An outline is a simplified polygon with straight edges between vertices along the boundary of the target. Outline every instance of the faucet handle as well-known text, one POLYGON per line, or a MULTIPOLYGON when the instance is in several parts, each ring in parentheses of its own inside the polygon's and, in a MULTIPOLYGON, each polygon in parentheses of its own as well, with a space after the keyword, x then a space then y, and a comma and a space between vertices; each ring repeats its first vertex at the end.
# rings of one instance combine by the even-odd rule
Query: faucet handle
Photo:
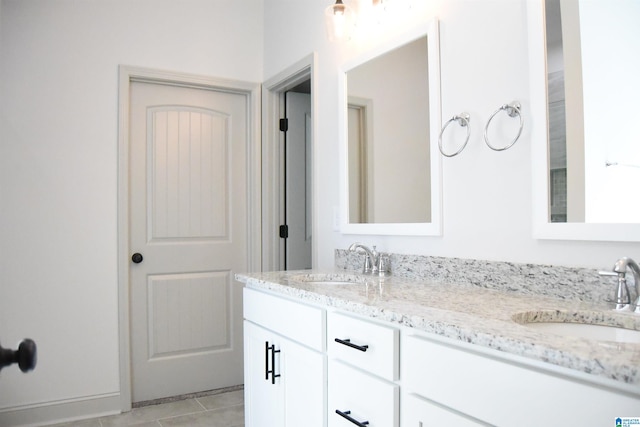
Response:
POLYGON ((616 293, 616 310, 620 310, 627 309, 631 303, 630 296, 626 280, 623 274, 620 274, 618 278, 618 285, 616 293))
POLYGON ((390 273, 390 269, 388 256, 384 255, 379 255, 378 260, 378 274, 381 276, 386 276, 390 273))
MULTIPOLYGON (((631 301, 629 291, 626 280, 625 270, 620 271, 614 267, 614 271, 599 271, 598 274, 602 276, 616 276, 618 280, 616 291, 615 299, 616 303, 615 310, 626 310, 630 307, 631 301)), ((640 309, 638 308, 636 302, 636 311, 640 312, 640 309)))
POLYGON ((365 254, 365 259, 363 268, 363 272, 364 274, 368 274, 372 272, 373 268, 373 261, 369 255, 367 254, 365 254))
POLYGON ((619 273, 617 273, 613 271, 599 271, 598 274, 602 276, 618 276, 619 273))

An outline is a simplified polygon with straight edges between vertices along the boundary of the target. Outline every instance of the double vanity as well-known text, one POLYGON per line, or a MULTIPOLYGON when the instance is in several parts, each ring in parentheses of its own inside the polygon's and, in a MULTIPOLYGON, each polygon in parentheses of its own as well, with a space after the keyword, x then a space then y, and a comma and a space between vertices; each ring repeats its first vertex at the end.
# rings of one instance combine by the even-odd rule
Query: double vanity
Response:
POLYGON ((612 310, 611 302, 589 300, 601 294, 613 297, 616 281, 598 277, 597 272, 556 270, 552 267, 496 263, 419 257, 403 264, 403 256, 390 257, 396 268, 390 277, 359 273, 350 262, 363 256, 336 251, 336 270, 275 272, 237 275, 237 279, 244 282, 246 425, 388 426, 465 425, 613 425, 616 417, 640 417, 640 314, 612 310), (550 279, 560 281, 556 294, 540 283, 550 279), (459 277, 458 283, 442 270, 447 270, 459 277), (432 272, 419 270, 419 265, 428 265, 432 272), (531 272, 542 271, 540 282, 531 272), (580 277, 597 278, 591 284, 580 277), (473 267, 465 274, 465 262, 473 267), (485 287, 480 277, 492 282, 485 287), (524 286, 518 280, 532 283, 524 286))
MULTIPOLYGON (((626 304, 627 289, 621 277, 600 276, 598 270, 389 254, 380 264, 371 259, 364 275, 362 253, 336 250, 335 270, 327 271, 292 271, 236 275, 244 284, 245 401, 247 426, 423 427, 433 425, 471 426, 486 425, 548 426, 553 425, 614 426, 618 417, 640 417, 640 313, 612 309, 626 304)), ((485 123, 484 141, 489 145, 486 131, 492 117, 473 86, 459 86, 454 74, 440 81, 440 58, 449 70, 459 61, 470 69, 478 62, 447 44, 441 56, 440 37, 455 42, 456 2, 443 7, 428 6, 422 20, 344 62, 338 81, 338 120, 340 155, 340 210, 334 212, 334 231, 359 236, 412 236, 413 249, 435 242, 428 250, 436 252, 475 240, 459 228, 447 243, 415 236, 443 236, 443 177, 447 175, 455 181, 476 180, 493 186, 470 186, 464 195, 447 190, 451 228, 465 224, 488 230, 479 239, 530 227, 525 219, 520 225, 517 210, 503 214, 492 204, 496 194, 527 192, 529 179, 508 185, 522 155, 489 157, 477 148, 472 172, 463 172, 468 152, 455 159, 444 159, 437 146, 460 152, 470 139, 477 144, 485 123), (485 223, 463 212, 476 209, 496 213, 485 223), (440 88, 465 92, 443 102, 440 88), (442 133, 452 119, 465 129, 453 139, 457 125, 442 133), (462 198, 479 188, 486 192, 463 202, 462 198), (387 90, 389 76, 394 76, 392 98, 387 90), (455 120, 471 111, 471 122, 455 120), (434 12, 442 12, 443 33, 434 12), (456 114, 448 123, 442 115, 456 114), (375 76, 373 69, 388 71, 375 76)), ((545 10, 558 2, 540 0, 523 2, 498 2, 495 16, 513 7, 514 27, 527 20, 527 46, 517 36, 508 40, 529 51, 530 90, 511 95, 503 101, 523 100, 522 111, 527 117, 523 137, 516 150, 528 143, 531 151, 533 239, 639 242, 640 232, 636 211, 610 203, 615 186, 625 190, 629 185, 589 187, 592 182, 604 183, 623 166, 590 153, 604 154, 601 141, 624 141, 631 132, 612 139, 613 119, 597 130, 603 111, 589 118, 583 139, 569 129, 559 144, 548 137, 565 131, 553 121, 546 121, 554 93, 547 93, 549 67, 547 41, 545 10), (633 221, 596 217, 605 208, 632 213, 633 221), (570 161, 550 161, 555 151, 562 152, 570 161)), ((585 40, 598 41, 593 58, 600 65, 602 55, 621 42, 600 43, 613 29, 602 26, 606 14, 615 28, 634 14, 622 8, 611 14, 611 2, 580 2, 590 20, 564 24, 585 29, 585 40)), ((600 100, 613 95, 615 75, 604 84, 585 72, 584 100, 567 96, 566 105, 587 112, 595 108, 618 112, 600 100), (606 96, 594 88, 606 87, 606 96)), ((519 236, 479 245, 468 253, 476 253, 526 241, 519 236)), ((581 66, 574 44, 561 47, 572 66, 581 66)), ((509 80, 511 56, 507 52, 500 62, 499 77, 509 80)), ((532 244, 515 258, 526 259, 529 252, 558 246, 532 244)), ((501 117, 500 133, 509 136, 507 117, 501 117)), ((631 149, 619 147, 620 158, 626 159, 631 149)), ((592 67, 588 70, 611 68, 617 74, 622 67, 592 67)), ((567 84, 578 81, 567 70, 567 84)), ((460 2, 466 11, 477 2, 460 2)), ((573 121, 574 112, 562 115, 573 121)), ((490 57, 490 50, 476 54, 490 57)))

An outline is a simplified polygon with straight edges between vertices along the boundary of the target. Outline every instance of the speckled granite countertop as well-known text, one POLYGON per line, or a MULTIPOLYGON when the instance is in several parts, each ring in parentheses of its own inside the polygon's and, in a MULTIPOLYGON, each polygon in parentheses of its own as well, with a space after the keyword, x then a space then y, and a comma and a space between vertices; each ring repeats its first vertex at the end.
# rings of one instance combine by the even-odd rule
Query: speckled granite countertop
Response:
POLYGON ((438 282, 390 276, 381 279, 343 270, 325 271, 306 270, 300 271, 237 274, 236 278, 251 288, 268 290, 309 303, 318 304, 418 329, 423 331, 576 370, 623 383, 640 393, 640 344, 601 342, 543 333, 519 323, 537 321, 588 320, 640 330, 640 315, 614 312, 606 305, 596 305, 584 302, 561 300, 543 296, 525 295, 480 288, 472 285, 444 285, 438 282), (310 283, 310 280, 326 279, 328 274, 333 280, 346 280, 358 282, 353 284, 326 284, 310 283))

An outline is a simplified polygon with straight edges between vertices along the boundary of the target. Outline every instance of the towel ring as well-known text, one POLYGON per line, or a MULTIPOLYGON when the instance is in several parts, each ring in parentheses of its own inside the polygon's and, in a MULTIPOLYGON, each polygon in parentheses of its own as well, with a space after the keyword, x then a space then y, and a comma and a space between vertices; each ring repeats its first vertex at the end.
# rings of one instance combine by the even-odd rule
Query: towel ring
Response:
POLYGON ((488 147, 496 151, 503 151, 513 146, 520 136, 523 128, 524 121, 521 112, 521 104, 518 102, 514 102, 510 104, 504 104, 491 115, 488 120, 484 130, 484 140, 488 147), (488 132, 488 128, 492 120, 499 112, 505 110, 510 117, 518 116, 520 120, 520 126, 517 134, 513 140, 507 145, 503 147, 496 147, 492 145, 489 141, 487 133, 488 132))
POLYGON ((469 124, 470 120, 470 115, 467 113, 462 113, 459 115, 454 116, 445 123, 440 133, 438 141, 439 147, 441 154, 447 157, 452 157, 458 155, 466 146, 468 142, 470 135, 470 128, 469 124), (465 140, 462 146, 454 153, 448 154, 443 151, 442 144, 442 136, 445 130, 451 122, 456 121, 462 127, 467 127, 467 135, 465 140))

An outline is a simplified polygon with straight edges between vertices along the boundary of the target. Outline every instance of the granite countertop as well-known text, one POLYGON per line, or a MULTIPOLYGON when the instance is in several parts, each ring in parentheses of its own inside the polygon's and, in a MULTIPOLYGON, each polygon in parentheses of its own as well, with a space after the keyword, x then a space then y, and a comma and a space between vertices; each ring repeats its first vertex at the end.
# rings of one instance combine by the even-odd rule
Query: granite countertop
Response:
POLYGON ((555 335, 538 331, 520 324, 535 321, 591 321, 640 330, 640 314, 615 312, 608 306, 576 301, 561 300, 544 296, 526 295, 480 288, 472 285, 445 285, 435 281, 411 279, 393 276, 378 278, 343 270, 304 270, 298 271, 237 274, 236 278, 251 288, 269 290, 301 301, 327 306, 413 328, 426 332, 494 349, 613 380, 640 392, 640 344, 607 342, 555 335), (327 279, 356 281, 352 284, 318 284, 309 281, 327 279))

